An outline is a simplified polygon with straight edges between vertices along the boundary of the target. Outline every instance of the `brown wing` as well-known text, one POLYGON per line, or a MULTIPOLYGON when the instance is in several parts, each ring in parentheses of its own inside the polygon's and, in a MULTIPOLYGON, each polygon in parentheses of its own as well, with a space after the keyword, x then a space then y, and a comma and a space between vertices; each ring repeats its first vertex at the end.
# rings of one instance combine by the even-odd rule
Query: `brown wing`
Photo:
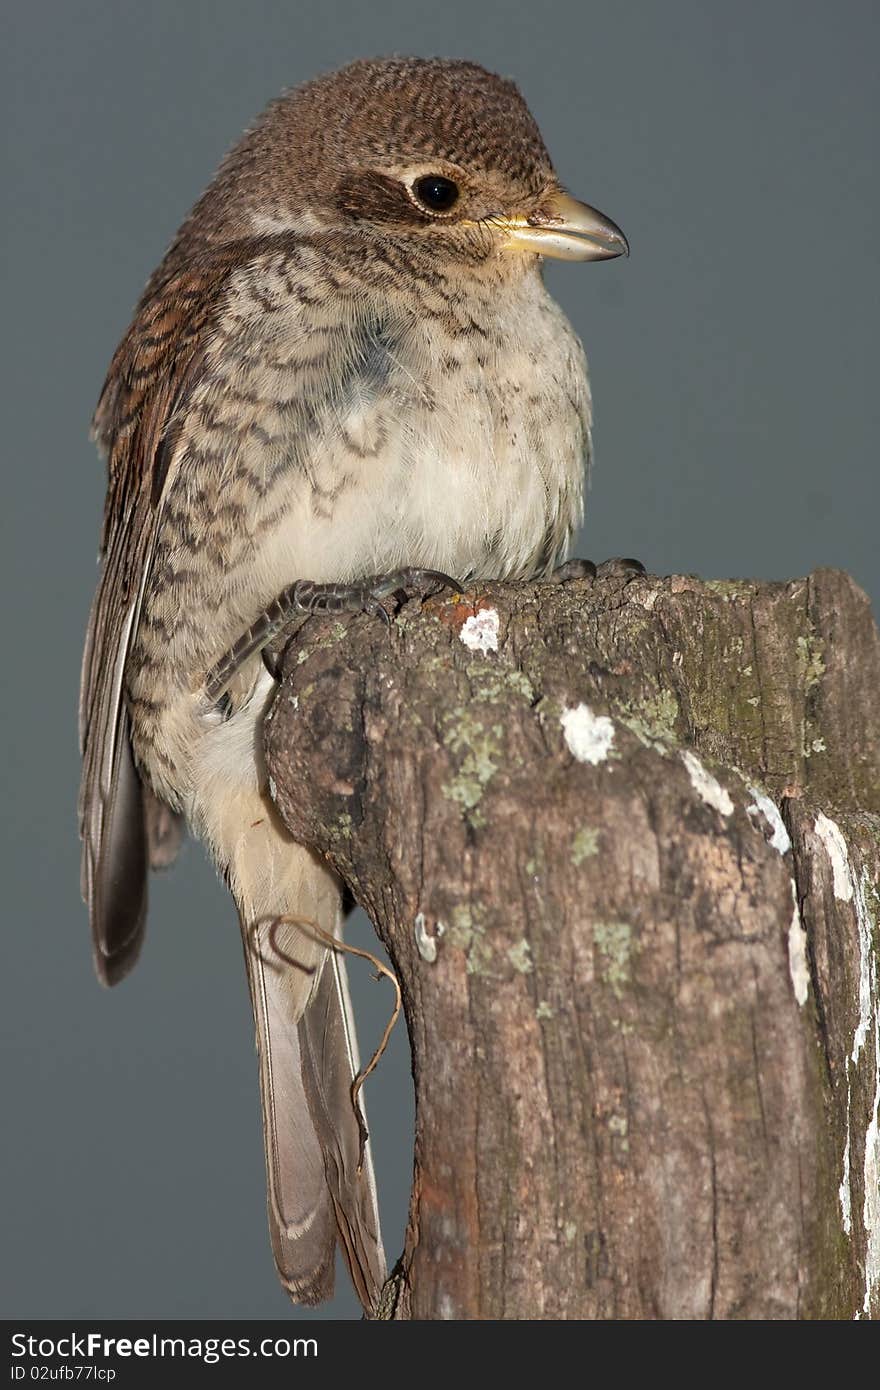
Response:
POLYGON ((145 796, 131 751, 124 687, 125 664, 137 623, 156 533, 164 485, 174 458, 175 414, 198 375, 205 341, 217 313, 228 273, 241 258, 230 247, 225 255, 211 255, 184 272, 163 277, 160 269, 145 293, 129 330, 114 356, 94 418, 94 434, 108 455, 109 473, 102 541, 102 572, 90 616, 83 661, 80 696, 80 738, 83 760, 78 815, 82 842, 82 890, 90 915, 96 971, 101 982, 112 985, 124 976, 137 959, 145 926, 147 865, 162 858, 157 846, 155 808, 145 796))

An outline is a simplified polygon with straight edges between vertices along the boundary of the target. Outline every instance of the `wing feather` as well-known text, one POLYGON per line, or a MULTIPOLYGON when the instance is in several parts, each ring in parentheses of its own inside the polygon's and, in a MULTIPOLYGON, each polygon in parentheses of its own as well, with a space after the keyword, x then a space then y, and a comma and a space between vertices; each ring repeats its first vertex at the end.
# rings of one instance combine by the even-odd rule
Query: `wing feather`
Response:
POLYGON ((94 434, 108 454, 108 485, 101 550, 102 570, 89 621, 82 668, 79 719, 82 766, 78 817, 82 842, 82 892, 89 908, 96 972, 103 983, 113 984, 125 975, 137 959, 145 929, 147 869, 151 861, 168 860, 174 835, 157 851, 151 836, 156 823, 131 752, 129 721, 125 701, 125 667, 138 622, 166 486, 174 464, 174 416, 197 378, 204 345, 222 303, 223 287, 232 268, 248 255, 241 246, 207 256, 192 269, 164 277, 158 271, 138 306, 131 327, 114 355, 94 418, 94 434))
MULTIPOLYGON (((147 869, 172 857, 179 833, 177 818, 142 783, 132 755, 125 687, 126 664, 139 621, 164 499, 180 461, 175 439, 224 302, 224 289, 230 273, 266 249, 263 238, 190 257, 172 253, 146 290, 127 335, 116 352, 95 416, 95 435, 108 453, 109 474, 102 543, 102 571, 89 622, 82 667, 80 725, 83 765, 79 804, 83 894, 89 906, 97 974, 108 985, 122 978, 137 958, 144 933, 147 869)), ((270 1220, 276 1264, 293 1298, 308 1303, 319 1301, 332 1290, 334 1250, 339 1238, 359 1296, 367 1309, 373 1305, 386 1275, 370 1149, 359 1172, 360 1134, 349 1092, 359 1063, 343 962, 332 951, 309 1002, 291 998, 291 987, 253 958, 245 945, 258 1034, 269 1174, 270 1220)))

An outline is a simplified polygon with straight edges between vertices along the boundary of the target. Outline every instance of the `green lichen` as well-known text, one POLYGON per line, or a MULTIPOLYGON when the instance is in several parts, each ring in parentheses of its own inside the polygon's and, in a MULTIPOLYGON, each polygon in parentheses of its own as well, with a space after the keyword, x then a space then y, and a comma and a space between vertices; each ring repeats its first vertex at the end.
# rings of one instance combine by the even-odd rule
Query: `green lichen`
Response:
POLYGON ((522 974, 530 974, 533 970, 530 945, 524 938, 508 949, 507 956, 516 971, 522 974))
POLYGON ((520 696, 531 705, 535 697, 534 687, 526 675, 522 672, 514 668, 491 665, 485 663, 469 671, 469 677, 473 701, 480 703, 500 703, 506 706, 509 702, 511 694, 520 696))
POLYGON ((577 831, 572 842, 571 861, 574 866, 579 867, 587 857, 595 856, 598 852, 599 831, 594 827, 584 825, 577 831))
POLYGON ((534 707, 534 711, 538 716, 542 724, 552 726, 557 724, 564 710, 564 704, 555 698, 547 696, 540 699, 534 707))
POLYGON ((646 696, 621 704, 618 717, 646 746, 662 748, 677 742, 676 725, 679 715, 679 703, 673 692, 669 690, 658 690, 656 694, 646 696))
POLYGON ((608 1128, 615 1140, 615 1150, 619 1153, 625 1153, 629 1151, 628 1122, 626 1115, 612 1114, 608 1121, 608 1128))
POLYGON ((824 652, 824 640, 812 633, 808 636, 801 635, 796 638, 802 679, 807 692, 819 684, 825 671, 824 652))
POLYGON ((466 973, 479 975, 487 973, 492 961, 492 949, 487 938, 481 912, 477 909, 460 906, 453 910, 447 936, 448 943, 466 953, 466 973))
POLYGON ((540 1000, 536 1009, 536 1018, 540 1021, 548 1021, 554 1019, 555 1012, 547 1000, 540 1000))
POLYGON ((629 924, 621 922, 594 923, 593 933, 595 945, 600 953, 600 974, 618 997, 630 978, 630 961, 632 946, 632 929, 629 924))
POLYGON ((460 949, 467 950, 470 945, 474 929, 473 915, 467 906, 458 906, 452 912, 449 926, 448 937, 450 944, 460 949))
POLYGON ((705 589, 719 596, 726 602, 751 595, 751 587, 747 582, 731 580, 710 580, 703 583, 705 589))
POLYGON ((625 1115, 612 1114, 609 1119, 608 1124, 609 1129, 615 1136, 623 1137, 627 1135, 628 1131, 628 1121, 625 1115))
POLYGON ((501 761, 503 727, 499 724, 487 725, 475 717, 469 707, 461 706, 450 712, 445 718, 442 741, 457 760, 458 766, 455 775, 440 787, 444 796, 461 807, 473 826, 484 824, 484 817, 476 811, 486 786, 498 770, 501 761))

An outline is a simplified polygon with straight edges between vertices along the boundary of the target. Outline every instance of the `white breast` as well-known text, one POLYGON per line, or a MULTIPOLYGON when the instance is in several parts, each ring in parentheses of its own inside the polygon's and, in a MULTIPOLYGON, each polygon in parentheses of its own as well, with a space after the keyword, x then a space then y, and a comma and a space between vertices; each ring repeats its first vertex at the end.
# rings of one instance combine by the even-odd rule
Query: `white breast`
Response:
POLYGON ((280 529, 266 548, 263 560, 274 575, 339 581, 414 564, 443 570, 457 577, 525 577, 563 551, 581 518, 584 471, 589 444, 590 398, 583 351, 569 324, 536 276, 523 283, 519 296, 494 314, 480 336, 450 338, 434 323, 416 326, 394 346, 388 380, 379 394, 355 392, 326 413, 324 427, 309 445, 310 489, 291 474, 280 529))
MULTIPOLYGON (((440 569, 460 579, 526 577, 547 569, 566 547, 581 518, 585 462, 589 446, 590 398, 583 351, 570 325, 535 273, 484 302, 473 331, 455 332, 437 318, 403 314, 391 319, 386 303, 365 314, 362 300, 311 323, 299 313, 263 315, 250 283, 243 284, 234 308, 249 337, 234 355, 219 343, 209 379, 213 411, 234 410, 239 425, 254 401, 254 425, 241 429, 233 450, 225 439, 219 490, 239 488, 241 477, 262 479, 258 498, 248 493, 246 515, 253 542, 242 550, 223 605, 231 628, 297 578, 342 582, 411 565, 440 569)), ((260 293, 273 293, 263 266, 260 293)), ((218 458, 216 444, 208 437, 205 454, 218 458)))

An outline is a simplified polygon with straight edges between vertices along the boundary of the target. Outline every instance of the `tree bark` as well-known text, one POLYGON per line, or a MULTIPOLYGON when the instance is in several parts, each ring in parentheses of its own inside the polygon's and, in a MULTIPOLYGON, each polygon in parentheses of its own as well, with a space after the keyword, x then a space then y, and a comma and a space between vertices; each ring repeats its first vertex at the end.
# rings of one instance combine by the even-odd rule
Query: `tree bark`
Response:
POLYGON ((880 1316, 880 1002, 877 997, 880 846, 880 641, 865 597, 845 574, 825 570, 793 583, 707 582, 680 577, 489 587, 460 599, 410 600, 387 629, 373 617, 309 620, 279 658, 282 683, 266 727, 266 756, 276 803, 291 832, 332 862, 374 923, 399 976, 412 1048, 417 1107, 414 1181, 406 1245, 380 1315, 398 1318, 787 1318, 880 1316))

